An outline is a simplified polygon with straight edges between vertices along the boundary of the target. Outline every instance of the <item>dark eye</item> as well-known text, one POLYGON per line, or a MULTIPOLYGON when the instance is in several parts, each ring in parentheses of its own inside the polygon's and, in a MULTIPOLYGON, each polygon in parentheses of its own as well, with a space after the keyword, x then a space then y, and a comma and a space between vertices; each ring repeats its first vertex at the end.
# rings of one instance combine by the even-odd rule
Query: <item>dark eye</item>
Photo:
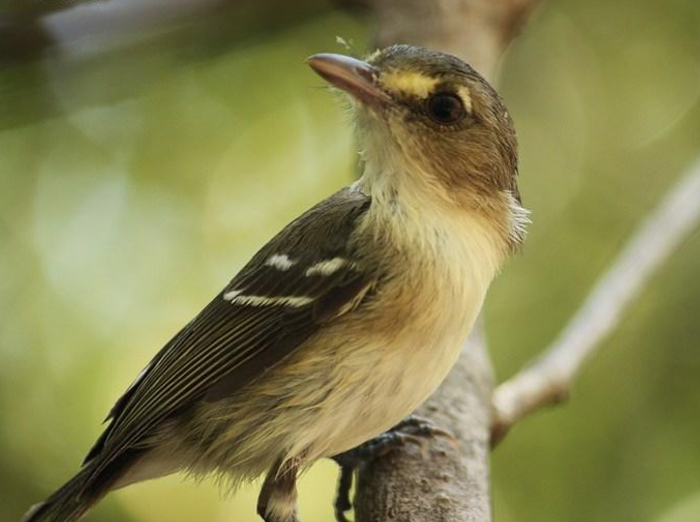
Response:
POLYGON ((466 113, 463 103, 460 97, 456 94, 443 92, 432 95, 427 101, 427 110, 429 117, 439 124, 453 124, 458 122, 463 119, 466 113))

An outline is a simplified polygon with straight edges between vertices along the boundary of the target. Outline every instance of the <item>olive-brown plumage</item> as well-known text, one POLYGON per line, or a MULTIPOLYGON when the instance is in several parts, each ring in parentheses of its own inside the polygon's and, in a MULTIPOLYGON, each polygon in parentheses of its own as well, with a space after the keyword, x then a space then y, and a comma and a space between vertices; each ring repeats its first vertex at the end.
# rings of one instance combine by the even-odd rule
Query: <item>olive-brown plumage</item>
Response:
POLYGON ((213 473, 229 479, 232 486, 267 473, 257 510, 267 522, 297 522, 295 476, 318 459, 344 453, 391 428, 423 402, 448 373, 480 309, 489 285, 504 261, 523 240, 526 221, 517 186, 517 152, 513 125, 501 99, 482 77, 458 58, 418 47, 394 46, 375 53, 366 62, 336 55, 318 55, 308 60, 312 68, 333 85, 349 94, 355 114, 363 177, 307 211, 264 246, 218 296, 160 351, 112 408, 109 427, 93 446, 77 476, 25 516, 25 522, 72 522, 112 489, 182 470, 200 477, 213 473))

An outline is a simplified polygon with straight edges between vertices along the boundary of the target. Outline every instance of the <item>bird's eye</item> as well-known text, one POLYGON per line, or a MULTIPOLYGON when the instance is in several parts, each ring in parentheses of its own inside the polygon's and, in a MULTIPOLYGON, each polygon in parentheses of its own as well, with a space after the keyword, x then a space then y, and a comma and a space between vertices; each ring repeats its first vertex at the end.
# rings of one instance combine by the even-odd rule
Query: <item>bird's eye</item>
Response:
POLYGON ((427 101, 427 112, 430 118, 436 122, 442 124, 453 124, 462 120, 466 114, 463 102, 457 94, 443 92, 432 95, 427 101))

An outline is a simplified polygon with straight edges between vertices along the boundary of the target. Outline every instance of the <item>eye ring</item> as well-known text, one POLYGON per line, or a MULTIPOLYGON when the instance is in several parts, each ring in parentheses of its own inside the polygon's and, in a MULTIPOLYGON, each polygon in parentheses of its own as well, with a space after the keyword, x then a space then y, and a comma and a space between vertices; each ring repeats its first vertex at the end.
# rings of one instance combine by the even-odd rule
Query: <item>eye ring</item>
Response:
POLYGON ((444 125, 452 125, 457 123, 463 119, 467 114, 462 100, 457 94, 449 92, 439 92, 430 96, 426 102, 426 111, 429 117, 435 122, 444 125))

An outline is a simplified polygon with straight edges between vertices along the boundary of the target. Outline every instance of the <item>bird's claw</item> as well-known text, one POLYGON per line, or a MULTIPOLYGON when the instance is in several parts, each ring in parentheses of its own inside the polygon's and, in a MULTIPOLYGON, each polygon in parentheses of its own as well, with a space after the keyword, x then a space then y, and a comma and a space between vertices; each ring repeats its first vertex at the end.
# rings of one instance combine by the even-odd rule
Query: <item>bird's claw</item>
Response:
MULTIPOLYGON (((413 439, 419 439, 418 445, 423 449, 428 439, 437 438, 442 439, 456 447, 458 442, 452 433, 437 426, 429 420, 418 416, 409 416, 394 427, 391 431, 395 431, 409 436, 413 439)), ((406 442, 414 442, 407 439, 406 442)))
POLYGON ((386 432, 348 451, 332 457, 340 466, 355 468, 364 463, 386 455, 396 448, 409 444, 418 446, 424 456, 428 440, 435 438, 442 438, 455 447, 458 442, 451 433, 434 425, 431 421, 417 416, 410 416, 402 421, 386 432))
POLYGON ((453 446, 457 446, 457 440, 452 433, 436 426, 427 419, 415 416, 409 416, 386 432, 348 451, 331 457, 341 466, 341 473, 335 505, 335 514, 337 522, 348 522, 344 512, 352 508, 349 495, 352 484, 353 472, 359 465, 384 456, 394 450, 407 444, 411 444, 418 447, 423 458, 425 457, 428 445, 428 440, 436 438, 444 439, 453 446))

